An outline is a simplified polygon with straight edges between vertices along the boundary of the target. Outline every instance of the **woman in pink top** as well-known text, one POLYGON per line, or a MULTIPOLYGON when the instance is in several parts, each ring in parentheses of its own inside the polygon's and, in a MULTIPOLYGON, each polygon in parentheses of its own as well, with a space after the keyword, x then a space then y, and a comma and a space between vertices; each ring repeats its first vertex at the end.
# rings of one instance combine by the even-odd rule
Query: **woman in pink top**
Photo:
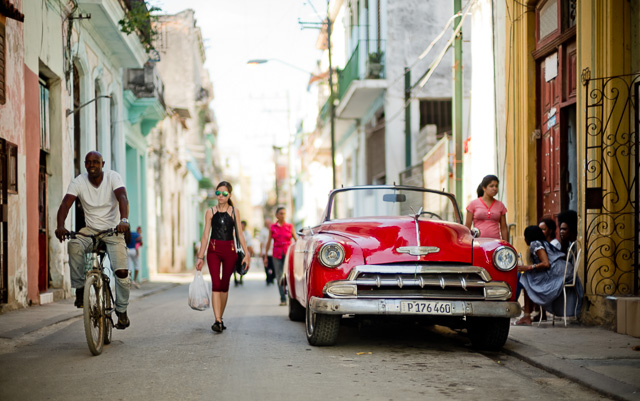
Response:
POLYGON ((506 214, 507 210, 504 204, 495 198, 498 192, 499 180, 495 175, 487 175, 483 179, 477 190, 478 198, 470 202, 466 209, 467 213, 465 225, 471 230, 472 225, 480 230, 480 237, 484 237, 508 240, 508 230, 506 220, 506 214))
POLYGON ((268 240, 265 248, 264 263, 267 264, 267 253, 270 248, 273 239, 273 261, 277 283, 280 295, 280 306, 286 306, 286 300, 284 288, 282 281, 285 255, 292 239, 297 241, 297 237, 293 225, 285 222, 286 212, 285 207, 278 207, 276 211, 276 217, 277 221, 270 227, 268 240))

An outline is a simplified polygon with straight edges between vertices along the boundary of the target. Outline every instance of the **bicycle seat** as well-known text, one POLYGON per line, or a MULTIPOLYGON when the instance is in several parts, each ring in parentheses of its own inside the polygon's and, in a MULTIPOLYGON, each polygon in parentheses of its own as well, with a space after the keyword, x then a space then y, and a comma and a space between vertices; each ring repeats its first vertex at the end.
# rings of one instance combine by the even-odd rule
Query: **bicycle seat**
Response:
POLYGON ((102 241, 100 241, 98 245, 97 250, 98 253, 103 254, 106 252, 107 248, 106 244, 102 241))

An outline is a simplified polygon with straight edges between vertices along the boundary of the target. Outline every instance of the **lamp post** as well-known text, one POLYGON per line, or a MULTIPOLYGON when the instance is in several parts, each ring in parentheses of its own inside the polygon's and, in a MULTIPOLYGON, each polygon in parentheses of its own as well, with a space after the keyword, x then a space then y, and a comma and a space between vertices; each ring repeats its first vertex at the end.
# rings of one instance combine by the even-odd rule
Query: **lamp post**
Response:
MULTIPOLYGON (((335 148, 335 117, 334 94, 331 54, 331 21, 328 16, 326 20, 323 24, 326 24, 328 35, 328 48, 329 72, 328 77, 330 93, 329 97, 330 109, 330 134, 331 154, 332 176, 332 185, 335 189, 337 184, 336 177, 335 148)), ((308 74, 313 77, 314 74, 292 64, 276 58, 269 58, 267 59, 252 59, 247 61, 247 64, 256 65, 264 64, 270 61, 275 61, 283 64, 289 67, 308 74)))

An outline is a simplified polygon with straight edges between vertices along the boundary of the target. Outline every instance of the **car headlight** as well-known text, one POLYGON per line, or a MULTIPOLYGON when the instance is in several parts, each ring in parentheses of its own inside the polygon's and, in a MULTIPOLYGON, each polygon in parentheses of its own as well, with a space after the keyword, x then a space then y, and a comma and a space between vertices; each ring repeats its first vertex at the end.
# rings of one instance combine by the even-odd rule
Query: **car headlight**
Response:
POLYGON ((344 260, 345 255, 344 248, 339 243, 331 242, 322 245, 319 251, 318 256, 320 263, 329 268, 334 268, 340 265, 344 260))
POLYGON ((502 271, 510 271, 516 266, 517 262, 517 257, 516 253, 512 248, 505 246, 500 246, 494 251, 493 256, 493 262, 496 268, 502 271))

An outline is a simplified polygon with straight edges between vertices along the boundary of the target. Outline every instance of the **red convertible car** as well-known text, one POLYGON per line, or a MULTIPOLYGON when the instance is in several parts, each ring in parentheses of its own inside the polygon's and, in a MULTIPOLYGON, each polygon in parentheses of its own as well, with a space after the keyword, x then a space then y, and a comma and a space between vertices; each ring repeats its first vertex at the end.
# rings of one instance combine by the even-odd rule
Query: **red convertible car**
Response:
POLYGON ((285 263, 285 278, 289 296, 289 318, 295 321, 305 321, 307 341, 312 345, 332 345, 336 342, 342 318, 378 315, 404 315, 455 328, 465 328, 474 347, 484 349, 499 349, 507 341, 511 318, 520 315, 520 305, 515 301, 517 253, 506 241, 478 237, 464 225, 454 196, 448 193, 409 186, 358 186, 333 190, 319 225, 302 229, 296 242, 289 248, 285 263))

